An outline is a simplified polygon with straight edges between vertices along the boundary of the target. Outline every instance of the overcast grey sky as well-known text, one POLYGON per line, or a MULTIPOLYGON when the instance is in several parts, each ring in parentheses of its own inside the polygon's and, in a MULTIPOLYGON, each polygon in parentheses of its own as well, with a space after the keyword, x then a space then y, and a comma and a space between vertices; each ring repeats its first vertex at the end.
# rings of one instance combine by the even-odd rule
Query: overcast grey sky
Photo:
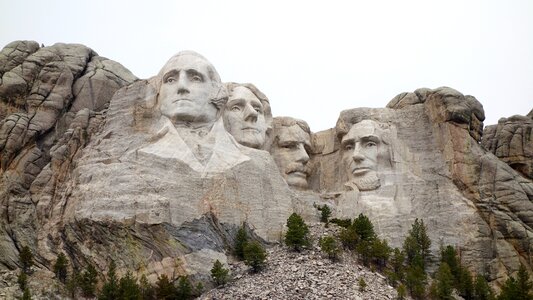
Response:
POLYGON ((483 1, 452 0, 440 1, 380 1, 183 1, 57 1, 0 0, 0 48, 15 40, 32 40, 49 45, 59 42, 84 44, 103 56, 118 61, 140 78, 153 77, 173 54, 181 50, 194 50, 202 54, 215 65, 223 81, 252 82, 268 96, 275 116, 292 116, 306 120, 314 132, 333 127, 341 110, 358 107, 383 107, 398 93, 424 87, 450 86, 465 94, 473 95, 483 104, 487 118, 484 125, 497 123, 498 118, 519 114, 526 115, 533 107, 533 0, 483 1))

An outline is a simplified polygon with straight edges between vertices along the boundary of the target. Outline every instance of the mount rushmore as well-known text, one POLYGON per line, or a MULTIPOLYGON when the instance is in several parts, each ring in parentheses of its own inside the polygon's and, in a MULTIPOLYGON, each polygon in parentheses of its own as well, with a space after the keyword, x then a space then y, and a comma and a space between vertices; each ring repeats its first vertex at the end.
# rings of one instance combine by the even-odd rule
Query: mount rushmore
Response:
POLYGON ((18 268, 18 252, 24 245, 32 248, 38 268, 49 269, 59 252, 65 252, 75 268, 91 263, 103 271, 113 258, 119 269, 130 270, 154 280, 161 274, 172 276, 187 274, 200 280, 209 278, 209 270, 216 259, 225 262, 238 229, 243 223, 254 238, 270 244, 280 241, 289 215, 296 211, 309 222, 318 222, 319 215, 314 205, 328 205, 336 218, 355 218, 360 212, 368 215, 376 227, 376 232, 393 246, 400 246, 415 218, 423 219, 432 240, 432 256, 437 260, 440 245, 452 245, 458 249, 462 260, 472 271, 486 275, 494 283, 501 283, 524 263, 530 271, 533 246, 533 114, 500 119, 497 125, 483 127, 484 111, 478 99, 447 87, 433 89, 423 88, 395 96, 385 108, 352 108, 342 111, 332 129, 313 133, 305 121, 289 117, 273 117, 277 100, 267 98, 258 87, 262 84, 223 82, 214 66, 198 53, 184 50, 171 58, 156 76, 140 80, 120 64, 102 57, 83 45, 61 44, 45 47, 31 41, 15 41, 0 51, 0 254, 0 265, 5 269, 18 268))

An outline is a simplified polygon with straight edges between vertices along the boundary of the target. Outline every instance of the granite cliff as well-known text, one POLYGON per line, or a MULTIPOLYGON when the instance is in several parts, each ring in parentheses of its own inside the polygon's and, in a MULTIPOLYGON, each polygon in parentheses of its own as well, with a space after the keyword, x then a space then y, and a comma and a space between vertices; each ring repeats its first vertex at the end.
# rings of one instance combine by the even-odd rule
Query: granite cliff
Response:
POLYGON ((439 245, 453 244, 460 251, 462 260, 474 272, 487 275, 496 286, 517 270, 521 263, 531 268, 533 203, 531 115, 501 119, 498 125, 483 128, 484 114, 482 104, 474 96, 466 96, 451 88, 421 89, 394 97, 385 108, 353 108, 341 112, 336 125, 327 131, 312 133, 305 121, 286 117, 271 117, 274 104, 252 84, 223 83, 214 67, 199 54, 188 51, 177 54, 152 78, 139 80, 120 64, 104 58, 83 45, 61 44, 41 48, 36 42, 21 41, 8 44, 0 53, 0 201, 2 213, 0 220, 0 262, 3 269, 19 268, 18 253, 23 245, 35 252, 37 268, 48 271, 59 252, 65 252, 75 269, 90 263, 102 271, 113 258, 121 271, 130 270, 154 280, 161 274, 172 276, 187 274, 196 280, 207 281, 214 259, 226 262, 238 227, 244 224, 253 238, 268 245, 281 240, 287 216, 296 211, 312 223, 319 219, 314 204, 329 205, 337 218, 353 218, 362 212, 372 219, 380 236, 398 247, 415 218, 424 218, 433 241, 432 254, 436 262, 439 245))

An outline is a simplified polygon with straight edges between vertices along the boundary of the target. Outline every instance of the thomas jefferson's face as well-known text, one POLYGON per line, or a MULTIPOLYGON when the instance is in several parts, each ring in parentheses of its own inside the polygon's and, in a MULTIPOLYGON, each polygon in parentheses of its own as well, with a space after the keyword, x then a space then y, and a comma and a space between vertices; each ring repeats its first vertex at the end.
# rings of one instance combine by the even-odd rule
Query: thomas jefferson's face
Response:
POLYGON ((310 135, 296 124, 289 127, 287 126, 281 127, 277 136, 277 143, 274 143, 271 152, 276 163, 288 185, 294 187, 301 189, 305 189, 308 185, 307 178, 309 174, 309 169, 307 166, 309 159, 308 150, 310 147, 310 135))
POLYGON ((342 139, 341 143, 342 155, 342 159, 347 172, 348 178, 352 181, 362 190, 374 189, 379 187, 379 179, 377 176, 378 162, 387 150, 385 145, 382 143, 382 139, 378 132, 379 125, 375 122, 370 120, 364 120, 353 125, 348 132, 342 139))
POLYGON ((224 111, 224 123, 226 128, 240 144, 253 148, 259 149, 264 146, 267 126, 265 121, 264 108, 260 100, 247 88, 243 86, 237 86, 232 91, 224 111))
POLYGON ((211 98, 215 95, 218 89, 217 85, 212 80, 209 75, 209 63, 204 59, 191 55, 186 54, 175 57, 164 66, 162 72, 163 76, 158 98, 160 103, 160 110, 163 115, 174 121, 183 121, 197 123, 204 123, 214 122, 217 116, 218 109, 210 102, 211 98))

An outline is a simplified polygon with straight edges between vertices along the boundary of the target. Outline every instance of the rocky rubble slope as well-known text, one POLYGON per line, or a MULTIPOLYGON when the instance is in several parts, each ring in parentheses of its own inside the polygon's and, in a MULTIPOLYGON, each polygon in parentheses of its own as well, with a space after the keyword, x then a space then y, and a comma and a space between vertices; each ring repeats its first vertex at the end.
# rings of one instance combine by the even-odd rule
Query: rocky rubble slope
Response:
POLYGON ((358 264, 354 256, 346 252, 342 254, 340 262, 332 262, 323 254, 317 244, 320 237, 326 234, 333 235, 337 227, 333 224, 329 229, 320 224, 315 224, 310 227, 313 240, 313 245, 309 250, 305 250, 300 253, 291 251, 285 247, 277 245, 268 250, 267 266, 263 271, 257 274, 248 273, 248 268, 241 262, 234 262, 230 265, 234 278, 232 282, 203 294, 200 298, 205 300, 212 299, 258 299, 355 299, 359 300, 382 299, 395 299, 397 294, 394 288, 389 285, 384 276, 358 264), (365 291, 360 291, 358 282, 362 277, 367 285, 365 291))

